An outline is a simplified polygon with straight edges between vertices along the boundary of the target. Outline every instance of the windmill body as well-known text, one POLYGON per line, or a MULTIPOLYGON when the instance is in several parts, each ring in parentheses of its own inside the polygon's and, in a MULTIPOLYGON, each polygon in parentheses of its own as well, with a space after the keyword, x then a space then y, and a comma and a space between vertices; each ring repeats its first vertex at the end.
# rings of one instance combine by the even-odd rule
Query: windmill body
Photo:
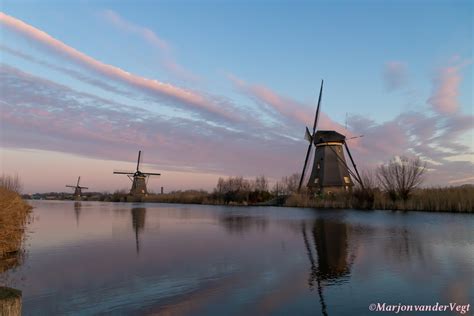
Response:
POLYGON ((128 176, 132 182, 132 186, 130 190, 130 195, 135 196, 146 196, 148 193, 147 186, 147 182, 150 175, 159 176, 161 173, 152 173, 144 172, 140 171, 141 151, 139 151, 136 170, 135 172, 114 171, 114 174, 124 174, 128 176))
POLYGON ((147 176, 144 174, 140 172, 135 172, 133 176, 132 186, 130 192, 131 195, 147 195, 148 193, 146 184, 147 180, 147 176))
POLYGON ((353 185, 349 172, 345 158, 344 151, 345 136, 335 131, 320 130, 316 132, 314 139, 315 152, 313 165, 311 174, 307 186, 313 191, 329 193, 330 192, 349 191, 353 185))

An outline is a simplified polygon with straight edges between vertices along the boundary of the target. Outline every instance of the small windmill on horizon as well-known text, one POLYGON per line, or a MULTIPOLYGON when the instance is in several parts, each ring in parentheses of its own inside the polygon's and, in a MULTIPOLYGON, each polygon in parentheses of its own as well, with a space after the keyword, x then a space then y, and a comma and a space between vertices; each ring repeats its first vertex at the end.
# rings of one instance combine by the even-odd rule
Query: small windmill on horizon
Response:
POLYGON ((139 168, 140 168, 141 156, 141 150, 139 150, 136 170, 135 172, 131 171, 114 171, 113 174, 123 174, 127 175, 132 182, 132 186, 130 190, 130 195, 137 196, 145 196, 148 194, 147 187, 147 183, 150 176, 159 176, 162 174, 158 173, 141 172, 139 168))
POLYGON ((80 200, 82 195, 82 189, 88 189, 88 187, 84 187, 80 186, 80 179, 81 177, 79 175, 77 182, 77 183, 75 186, 71 185, 66 185, 66 187, 73 188, 75 189, 74 192, 73 196, 75 200, 80 200))
POLYGON ((317 130, 317 127, 319 115, 324 81, 322 79, 312 132, 306 127, 305 139, 309 140, 309 143, 298 188, 300 190, 304 181, 305 173, 311 151, 314 145, 315 151, 312 169, 307 186, 313 193, 332 193, 342 191, 348 191, 352 189, 353 183, 351 176, 363 187, 360 176, 349 149, 346 136, 332 130, 317 130), (344 147, 348 155, 352 164, 354 171, 350 169, 346 161, 344 153, 344 147))

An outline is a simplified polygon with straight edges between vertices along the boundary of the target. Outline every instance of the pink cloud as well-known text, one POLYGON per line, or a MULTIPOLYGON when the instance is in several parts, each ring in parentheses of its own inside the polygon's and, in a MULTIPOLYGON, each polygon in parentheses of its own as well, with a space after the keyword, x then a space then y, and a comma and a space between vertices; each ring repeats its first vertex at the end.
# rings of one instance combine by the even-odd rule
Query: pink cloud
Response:
POLYGON ((457 64, 441 68, 438 72, 433 81, 434 83, 434 88, 431 97, 426 101, 432 105, 435 111, 441 114, 451 114, 456 112, 459 106, 458 102, 459 90, 459 85, 462 79, 460 72, 469 62, 463 62, 459 63, 459 58, 454 58, 452 62, 458 62, 457 64))
MULTIPOLYGON (((239 91, 253 99, 258 103, 266 106, 277 113, 283 118, 291 121, 292 125, 297 125, 302 127, 307 126, 312 127, 314 119, 316 105, 308 106, 290 98, 282 96, 269 88, 262 85, 251 85, 231 74, 230 73, 227 77, 239 91)), ((349 136, 353 135, 340 124, 332 120, 328 115, 321 111, 317 129, 322 129, 335 130, 349 136)), ((322 107, 324 107, 324 101, 322 101, 322 107)))
POLYGON ((111 10, 104 10, 101 14, 104 18, 104 19, 115 27, 126 32, 134 34, 140 37, 152 46, 158 49, 163 55, 161 62, 164 68, 175 76, 191 81, 198 81, 199 78, 181 65, 177 63, 172 55, 170 44, 160 37, 150 29, 142 26, 137 25, 126 20, 116 12, 111 10))
POLYGON ((128 85, 156 95, 162 96, 185 105, 198 112, 216 115, 226 119, 233 120, 239 119, 228 109, 224 109, 220 103, 194 91, 182 88, 166 83, 138 76, 130 73, 117 67, 103 63, 75 49, 52 37, 48 34, 6 14, 0 12, 0 23, 12 30, 61 55, 76 63, 81 65, 94 72, 121 82, 128 85))
POLYGON ((103 10, 102 15, 108 22, 121 29, 127 32, 134 33, 138 35, 144 39, 152 45, 162 50, 166 51, 170 49, 169 44, 164 40, 157 36, 153 31, 148 28, 136 25, 125 20, 117 13, 111 10, 103 10))
MULTIPOLYGON (((62 152, 93 158, 133 161, 137 149, 144 149, 147 163, 154 164, 166 175, 171 171, 194 172, 224 175, 240 175, 252 177, 260 173, 274 179, 300 171, 306 146, 302 136, 304 129, 303 123, 285 119, 283 124, 272 128, 263 128, 247 121, 233 124, 231 130, 203 121, 197 121, 178 118, 165 118, 158 114, 143 109, 138 112, 135 108, 96 96, 76 91, 62 85, 24 73, 4 64, 0 69, 0 77, 2 84, 2 98, 0 116, 3 128, 2 148, 30 148, 62 152), (281 136, 287 133, 301 135, 300 140, 281 136)), ((472 164, 465 162, 455 162, 447 160, 452 154, 438 148, 453 148, 460 135, 472 129, 472 116, 431 116, 427 113, 409 112, 400 115, 392 120, 381 123, 362 117, 349 117, 349 126, 352 131, 365 135, 366 137, 349 142, 356 163, 361 167, 373 168, 398 154, 414 153, 438 162, 437 166, 430 166, 430 185, 465 178, 472 168, 472 164), (432 126, 436 126, 436 138, 432 133, 432 126), (449 139, 449 144, 440 143, 449 139)), ((270 98, 266 101, 276 101, 270 98)))
POLYGON ((229 129, 205 122, 178 118, 166 118, 159 114, 144 109, 137 111, 132 107, 89 94, 79 92, 53 82, 27 74, 5 64, 0 69, 0 78, 2 82, 2 98, 0 120, 5 130, 1 146, 7 148, 30 148, 69 153, 92 158, 120 160, 126 160, 139 149, 143 149, 147 154, 147 163, 156 164, 165 172, 176 171, 252 176, 263 173, 270 177, 279 177, 295 171, 300 163, 300 143, 278 135, 272 130, 261 130, 259 126, 247 123, 237 123, 229 129))

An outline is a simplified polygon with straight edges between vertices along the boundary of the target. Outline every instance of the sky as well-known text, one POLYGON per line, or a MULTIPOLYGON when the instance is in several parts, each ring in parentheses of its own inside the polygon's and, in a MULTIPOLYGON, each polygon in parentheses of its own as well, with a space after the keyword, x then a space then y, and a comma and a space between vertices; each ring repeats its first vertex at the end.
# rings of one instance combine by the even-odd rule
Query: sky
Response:
POLYGON ((130 187, 127 176, 113 175, 113 170, 134 170, 139 149, 143 151, 143 171, 160 172, 162 176, 148 180, 150 190, 213 189, 219 177, 264 175, 272 181, 301 171, 307 144, 304 138, 305 126, 312 126, 320 84, 324 82, 319 129, 335 130, 349 137, 365 135, 347 142, 360 170, 371 170, 399 155, 418 156, 428 164, 425 186, 442 186, 474 183, 473 104, 473 5, 471 1, 106 1, 4 1, 0 5, 0 173, 20 175, 26 192, 63 191, 80 176, 82 184, 94 191, 112 191, 130 187))

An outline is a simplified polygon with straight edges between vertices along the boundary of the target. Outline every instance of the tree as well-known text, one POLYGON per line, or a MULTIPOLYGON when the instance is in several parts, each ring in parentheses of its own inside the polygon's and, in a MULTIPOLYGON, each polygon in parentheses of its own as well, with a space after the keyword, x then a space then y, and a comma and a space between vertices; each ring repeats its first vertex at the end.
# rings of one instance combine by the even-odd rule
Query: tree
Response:
POLYGON ((257 176, 254 183, 253 182, 253 187, 254 191, 264 192, 268 191, 268 181, 264 175, 260 175, 262 176, 257 176))
POLYGON ((366 170, 361 173, 361 177, 360 179, 362 183, 357 182, 353 188, 354 206, 361 209, 372 209, 374 206, 375 196, 375 192, 377 189, 376 178, 374 174, 371 170, 366 170))
POLYGON ((426 163, 421 161, 420 157, 411 158, 404 156, 394 158, 386 165, 381 165, 377 170, 377 178, 383 188, 388 194, 391 200, 394 201, 399 198, 406 202, 413 190, 423 182, 426 169, 426 163))
POLYGON ((300 174, 296 173, 289 176, 286 176, 281 179, 281 181, 277 182, 273 189, 274 193, 277 189, 278 190, 280 194, 289 195, 298 191, 298 186, 299 182, 300 174))

